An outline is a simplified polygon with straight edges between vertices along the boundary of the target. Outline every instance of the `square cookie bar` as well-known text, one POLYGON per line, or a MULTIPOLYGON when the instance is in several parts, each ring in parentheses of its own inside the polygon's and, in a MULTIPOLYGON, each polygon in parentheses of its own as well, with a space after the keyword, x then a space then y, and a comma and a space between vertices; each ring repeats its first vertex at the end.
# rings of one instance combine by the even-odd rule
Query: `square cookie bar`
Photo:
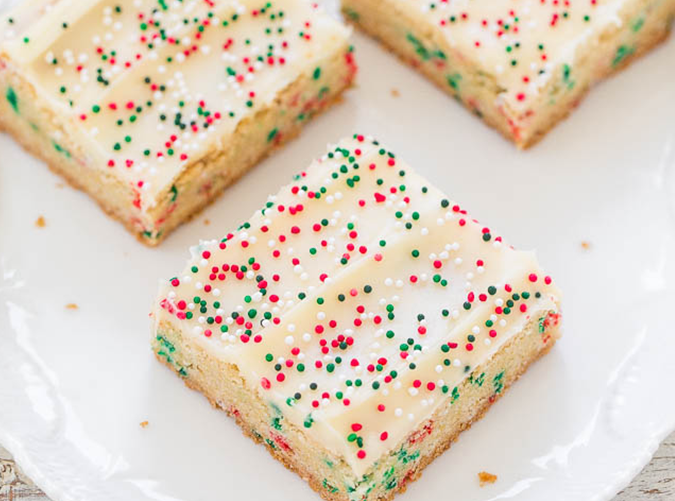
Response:
POLYGON ((327 500, 385 500, 400 491, 492 405, 529 365, 552 347, 559 336, 559 290, 539 266, 533 253, 514 250, 493 230, 479 223, 374 139, 358 135, 342 141, 269 200, 251 219, 221 240, 205 241, 192 249, 192 256, 183 272, 162 284, 153 316, 153 348, 158 359, 178 373, 188 386, 201 392, 215 405, 234 417, 247 435, 267 446, 272 455, 303 478, 327 500))
POLYGON ((650 49, 669 33, 675 14, 675 0, 341 0, 345 18, 382 42, 405 61, 423 73, 467 108, 521 148, 531 146, 576 106, 593 84, 650 49))
POLYGON ((294 136, 313 115, 331 105, 352 82, 356 69, 348 39, 349 29, 306 0, 184 0, 31 0, 23 2, 0 21, 0 127, 69 181, 92 196, 100 206, 148 245, 156 245, 175 227, 195 214, 275 147, 294 136))

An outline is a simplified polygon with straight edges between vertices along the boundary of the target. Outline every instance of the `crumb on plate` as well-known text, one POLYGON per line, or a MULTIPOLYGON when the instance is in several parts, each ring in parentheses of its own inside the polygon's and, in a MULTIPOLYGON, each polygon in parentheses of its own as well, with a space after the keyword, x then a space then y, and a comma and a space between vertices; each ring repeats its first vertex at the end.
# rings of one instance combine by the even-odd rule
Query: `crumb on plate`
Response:
POLYGON ((147 421, 142 421, 140 424, 141 428, 146 428, 149 424, 150 423, 146 420, 147 421))
POLYGON ((587 251, 591 249, 591 243, 587 241, 582 241, 581 244, 582 249, 587 251))
POLYGON ((75 310, 79 309, 79 306, 75 303, 67 303, 65 307, 70 310, 75 310))
POLYGON ((391 96, 395 98, 400 97, 400 91, 398 89, 394 88, 392 88, 391 91, 391 96))
POLYGON ((478 473, 479 483, 480 481, 480 486, 482 487, 486 485, 495 483, 498 477, 496 475, 483 471, 478 473))
POLYGON ((35 226, 39 228, 44 228, 46 225, 46 221, 44 217, 43 216, 39 216, 36 220, 35 222, 35 226))

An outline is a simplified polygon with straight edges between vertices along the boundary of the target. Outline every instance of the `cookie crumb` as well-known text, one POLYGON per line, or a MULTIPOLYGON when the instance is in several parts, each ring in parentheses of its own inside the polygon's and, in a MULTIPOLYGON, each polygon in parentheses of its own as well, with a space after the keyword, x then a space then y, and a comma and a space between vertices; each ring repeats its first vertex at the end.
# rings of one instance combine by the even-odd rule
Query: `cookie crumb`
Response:
POLYGON ((67 303, 65 307, 70 310, 75 310, 79 309, 79 306, 75 303, 67 303))
POLYGON ((44 217, 43 216, 39 216, 35 222, 35 226, 39 228, 43 228, 46 226, 46 222, 44 217))
POLYGON ((209 219, 204 219, 203 223, 207 226, 211 224, 209 223, 211 223, 209 219))
POLYGON ((591 243, 587 241, 582 241, 581 244, 582 249, 586 251, 587 251, 591 249, 591 243))
POLYGON ((392 97, 396 98, 400 97, 400 91, 397 89, 392 87, 391 92, 392 97))
POLYGON ((149 422, 147 420, 140 423, 141 428, 146 428, 149 424, 149 422))
POLYGON ((55 188, 61 189, 65 188, 65 184, 61 182, 57 182, 55 186, 57 187, 55 188))
POLYGON ((483 471, 478 473, 479 483, 480 481, 480 486, 483 487, 486 485, 495 483, 498 477, 496 475, 483 471))

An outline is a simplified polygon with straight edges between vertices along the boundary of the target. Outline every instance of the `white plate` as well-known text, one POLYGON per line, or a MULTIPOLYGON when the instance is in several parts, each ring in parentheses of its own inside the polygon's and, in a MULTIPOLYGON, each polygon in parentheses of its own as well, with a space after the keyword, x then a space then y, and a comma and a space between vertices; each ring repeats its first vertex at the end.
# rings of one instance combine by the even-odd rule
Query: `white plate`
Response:
POLYGON ((267 196, 324 151, 325 144, 356 131, 375 134, 421 172, 521 248, 537 248, 540 259, 564 290, 564 338, 548 356, 534 366, 493 409, 397 499, 460 498, 464 501, 513 498, 525 501, 571 501, 608 500, 641 469, 664 436, 675 428, 674 370, 675 332, 672 321, 675 296, 675 38, 594 91, 576 112, 531 151, 521 153, 442 93, 363 36, 355 36, 361 71, 358 85, 341 104, 312 123, 299 139, 253 170, 196 220, 176 232, 158 249, 145 248, 99 210, 86 196, 66 187, 40 163, 23 152, 6 136, 0 136, 0 439, 39 486, 57 501, 269 499, 273 496, 298 501, 319 499, 303 482, 242 435, 237 426, 155 360, 149 347, 149 311, 159 282, 183 266, 189 244, 224 234, 260 206, 267 196), (484 469, 500 476, 496 484, 480 489, 476 474, 484 469), (43 230, 33 224, 40 214, 47 220, 43 230), (79 310, 66 310, 66 303, 77 303, 79 310))

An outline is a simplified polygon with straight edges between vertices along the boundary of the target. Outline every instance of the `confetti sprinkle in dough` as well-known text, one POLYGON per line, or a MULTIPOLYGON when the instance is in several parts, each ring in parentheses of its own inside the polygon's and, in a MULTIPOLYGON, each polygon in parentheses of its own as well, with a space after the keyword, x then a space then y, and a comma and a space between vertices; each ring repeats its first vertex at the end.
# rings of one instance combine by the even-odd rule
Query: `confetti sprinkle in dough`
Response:
POLYGON ((341 0, 346 19, 381 41, 404 60, 422 72, 465 106, 522 148, 532 145, 575 107, 591 85, 646 51, 667 36, 675 13, 675 0, 341 0))
POLYGON ((37 0, 22 3, 0 21, 0 129, 4 129, 73 185, 84 190, 146 244, 155 245, 173 229, 213 200, 223 189, 274 148, 298 133, 309 118, 332 104, 351 83, 357 70, 348 40, 349 30, 313 4, 302 0, 171 0, 37 0))
POLYGON ((490 406, 527 367, 554 344, 559 334, 559 293, 551 278, 539 268, 533 253, 513 250, 496 231, 474 220, 466 211, 414 172, 391 151, 371 138, 358 135, 341 142, 268 201, 253 217, 223 239, 203 242, 194 248, 186 269, 162 285, 154 313, 153 349, 159 359, 237 420, 247 434, 268 446, 272 454, 303 477, 328 500, 388 499, 398 492, 490 406))

